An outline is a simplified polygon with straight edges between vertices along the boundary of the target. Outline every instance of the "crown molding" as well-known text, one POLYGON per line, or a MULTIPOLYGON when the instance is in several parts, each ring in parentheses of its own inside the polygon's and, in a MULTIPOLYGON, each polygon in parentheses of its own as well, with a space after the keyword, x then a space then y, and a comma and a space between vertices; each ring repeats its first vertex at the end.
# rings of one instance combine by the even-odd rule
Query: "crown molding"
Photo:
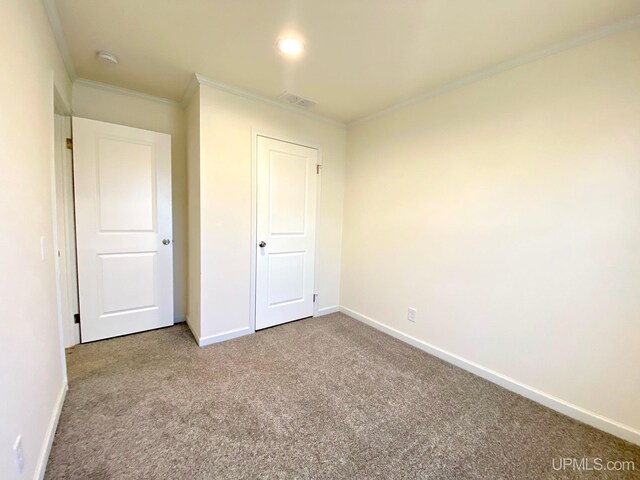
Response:
POLYGON ((479 81, 528 63, 531 63, 544 58, 619 33, 640 27, 640 14, 619 22, 595 29, 587 33, 570 38, 541 49, 519 56, 511 60, 494 65, 467 76, 458 79, 425 92, 409 99, 400 102, 363 117, 347 123, 347 127, 359 125, 388 114, 400 109, 479 81))
POLYGON ((66 40, 55 1, 56 0, 43 0, 43 3, 54 38, 71 82, 75 80, 77 76, 73 62, 66 40))
POLYGON ((176 107, 182 107, 182 104, 173 100, 144 93, 137 91, 115 86, 100 82, 82 78, 78 78, 74 80, 73 85, 79 85, 97 89, 109 92, 155 102, 176 107))
POLYGON ((256 94, 206 77, 203 75, 196 73, 186 90, 182 102, 183 107, 187 104, 194 93, 198 85, 203 85, 208 86, 220 91, 266 104, 284 110, 295 113, 339 127, 345 128, 346 124, 337 120, 307 111, 297 107, 285 104, 271 98, 256 94))

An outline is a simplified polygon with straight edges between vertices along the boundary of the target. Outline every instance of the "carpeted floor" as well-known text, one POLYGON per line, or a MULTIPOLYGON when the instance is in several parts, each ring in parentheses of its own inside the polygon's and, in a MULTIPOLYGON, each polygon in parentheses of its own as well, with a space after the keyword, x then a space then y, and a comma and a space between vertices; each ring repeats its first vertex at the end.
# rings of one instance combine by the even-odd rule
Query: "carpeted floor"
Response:
POLYGON ((339 313, 316 319, 303 320, 216 345, 198 348, 185 325, 75 347, 68 351, 69 388, 46 472, 47 479, 148 479, 307 478, 337 479, 376 478, 485 479, 640 478, 640 448, 563 416, 424 353, 339 313), (561 457, 609 461, 635 461, 635 472, 554 471, 561 457))

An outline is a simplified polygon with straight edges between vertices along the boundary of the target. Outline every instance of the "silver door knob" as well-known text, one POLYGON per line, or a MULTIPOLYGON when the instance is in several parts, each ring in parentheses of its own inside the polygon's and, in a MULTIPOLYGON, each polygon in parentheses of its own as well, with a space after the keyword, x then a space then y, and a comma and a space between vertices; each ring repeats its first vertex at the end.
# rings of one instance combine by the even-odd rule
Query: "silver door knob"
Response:
POLYGON ((163 239, 162 242, 163 245, 169 245, 171 242, 171 240, 169 239, 163 239))
POLYGON ((263 248, 266 247, 266 243, 263 241, 262 240, 259 244, 259 247, 263 248))

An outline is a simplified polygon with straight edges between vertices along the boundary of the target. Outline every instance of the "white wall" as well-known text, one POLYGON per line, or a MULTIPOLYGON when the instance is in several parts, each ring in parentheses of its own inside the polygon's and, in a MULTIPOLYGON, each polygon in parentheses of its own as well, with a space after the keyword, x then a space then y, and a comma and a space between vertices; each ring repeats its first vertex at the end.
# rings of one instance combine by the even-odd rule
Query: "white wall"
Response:
POLYGON ((318 292, 319 309, 339 305, 339 287, 342 227, 343 184, 346 134, 343 127, 261 102, 220 91, 207 85, 200 85, 200 203, 202 255, 201 262, 201 336, 205 338, 231 331, 250 327, 250 267, 251 233, 252 129, 272 135, 321 145, 323 162, 319 225, 320 232, 318 250, 320 265, 318 292))
POLYGON ((186 111, 187 133, 188 212, 188 312, 187 321, 196 338, 200 338, 201 279, 201 250, 200 225, 201 221, 200 212, 200 95, 198 87, 191 98, 186 111))
POLYGON ((348 135, 341 304, 350 310, 582 408, 640 431, 640 154, 640 31, 632 31, 601 40, 515 69, 349 128, 348 135), (419 310, 415 325, 406 320, 409 306, 419 310))
POLYGON ((4 479, 33 478, 44 468, 49 437, 66 384, 66 378, 55 294, 55 281, 52 232, 52 208, 51 169, 53 156, 54 106, 54 78, 62 100, 69 106, 70 85, 40 0, 7 0, 2 2, 2 40, 0 44, 0 63, 3 67, 0 83, 0 166, 1 175, 0 212, 2 231, 0 238, 0 303, 2 310, 0 321, 0 476, 4 479), (12 446, 19 433, 23 439, 25 466, 22 476, 18 475, 12 446), (45 259, 41 259, 40 237, 44 237, 45 259))
POLYGON ((184 110, 179 104, 159 99, 147 98, 110 88, 103 88, 98 84, 93 85, 80 82, 73 82, 72 99, 73 114, 76 116, 170 134, 172 142, 172 197, 173 211, 174 317, 178 321, 184 321, 187 308, 187 209, 186 123, 184 110))

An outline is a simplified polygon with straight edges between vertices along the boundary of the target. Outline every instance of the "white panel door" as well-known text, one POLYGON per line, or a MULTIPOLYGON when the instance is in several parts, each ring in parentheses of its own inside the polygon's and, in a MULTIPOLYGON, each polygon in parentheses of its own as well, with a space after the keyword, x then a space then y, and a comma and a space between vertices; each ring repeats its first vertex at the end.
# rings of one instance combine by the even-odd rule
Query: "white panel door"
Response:
POLYGON ((259 136, 257 142, 257 194, 256 317, 256 329, 264 328, 313 315, 314 273, 315 258, 317 173, 318 153, 315 149, 259 136))
POLYGON ((172 325, 173 321, 173 288, 171 198, 171 140, 170 135, 81 118, 73 118, 74 168, 79 292, 82 343, 172 325))

